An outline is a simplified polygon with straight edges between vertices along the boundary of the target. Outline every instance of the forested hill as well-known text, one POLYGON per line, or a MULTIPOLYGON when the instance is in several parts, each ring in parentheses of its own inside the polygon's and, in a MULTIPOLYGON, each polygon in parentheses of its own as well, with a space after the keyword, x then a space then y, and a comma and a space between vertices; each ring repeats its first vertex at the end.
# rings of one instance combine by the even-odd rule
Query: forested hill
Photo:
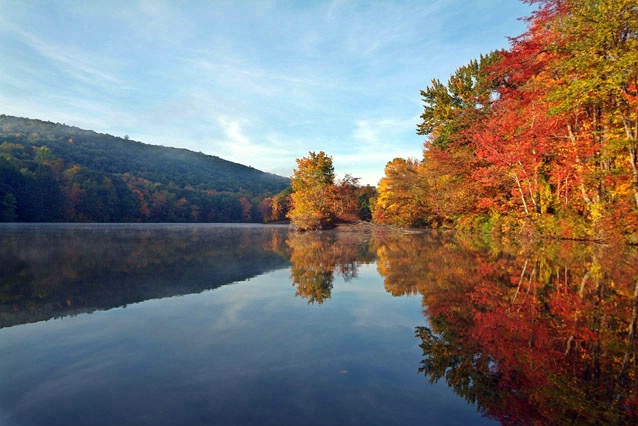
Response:
POLYGON ((289 186, 289 179, 211 156, 182 149, 155 146, 65 125, 38 120, 0 115, 0 221, 180 222, 253 222, 261 220, 260 205, 263 199, 279 192, 289 186))

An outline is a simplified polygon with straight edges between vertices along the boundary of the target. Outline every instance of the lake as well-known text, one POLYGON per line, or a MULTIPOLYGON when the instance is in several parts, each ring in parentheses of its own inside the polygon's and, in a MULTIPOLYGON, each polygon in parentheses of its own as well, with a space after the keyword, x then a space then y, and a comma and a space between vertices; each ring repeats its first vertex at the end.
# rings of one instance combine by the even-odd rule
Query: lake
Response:
POLYGON ((8 426, 49 425, 343 425, 636 424, 638 420, 638 373, 636 347, 638 308, 638 249, 567 241, 524 244, 448 232, 425 231, 420 233, 336 232, 293 234, 284 226, 246 225, 156 225, 23 224, 0 226, 0 424, 8 426))

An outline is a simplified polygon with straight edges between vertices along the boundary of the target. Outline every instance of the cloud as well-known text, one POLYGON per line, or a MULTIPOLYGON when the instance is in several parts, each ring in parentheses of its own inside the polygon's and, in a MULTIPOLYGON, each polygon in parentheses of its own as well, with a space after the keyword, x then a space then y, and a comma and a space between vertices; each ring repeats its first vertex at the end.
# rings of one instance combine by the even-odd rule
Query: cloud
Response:
POLYGON ((238 120, 227 117, 219 117, 219 123, 223 131, 226 138, 224 142, 230 146, 232 150, 242 153, 245 153, 246 149, 251 147, 253 145, 248 138, 243 134, 240 123, 238 120))
POLYGON ((222 134, 218 137, 209 139, 206 151, 218 153, 225 159, 257 168, 263 171, 280 174, 288 177, 294 165, 295 152, 272 136, 264 138, 254 136, 257 132, 252 129, 248 120, 236 117, 222 116, 217 118, 217 123, 222 134))

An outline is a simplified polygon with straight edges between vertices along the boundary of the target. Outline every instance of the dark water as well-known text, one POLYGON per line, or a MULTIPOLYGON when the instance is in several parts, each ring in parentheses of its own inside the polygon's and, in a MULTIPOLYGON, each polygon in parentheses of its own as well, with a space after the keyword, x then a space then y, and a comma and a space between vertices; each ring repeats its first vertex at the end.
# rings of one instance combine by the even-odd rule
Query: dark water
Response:
POLYGON ((0 425, 312 425, 635 424, 638 420, 636 337, 638 310, 638 258, 634 249, 574 243, 519 245, 434 232, 403 235, 314 234, 290 235, 286 227, 203 225, 0 225, 0 425))

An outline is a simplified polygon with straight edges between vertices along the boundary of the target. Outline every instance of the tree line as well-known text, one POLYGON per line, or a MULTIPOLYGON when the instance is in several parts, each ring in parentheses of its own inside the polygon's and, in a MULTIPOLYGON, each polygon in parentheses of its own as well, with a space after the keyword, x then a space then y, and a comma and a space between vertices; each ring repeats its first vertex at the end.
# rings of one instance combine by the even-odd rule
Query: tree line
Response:
POLYGON ((511 48, 486 54, 457 69, 446 83, 434 79, 421 93, 424 108, 416 132, 426 137, 422 159, 396 158, 388 163, 378 188, 360 185, 358 179, 348 175, 336 181, 331 157, 320 151, 299 159, 290 181, 210 156, 148 145, 96 133, 43 122, 1 116, 0 173, 0 221, 207 221, 222 222, 255 221, 276 222, 289 220, 300 229, 321 229, 360 219, 400 226, 452 227, 560 238, 614 240, 638 244, 638 7, 634 0, 526 0, 538 8, 527 19, 527 31, 511 40, 511 48))

